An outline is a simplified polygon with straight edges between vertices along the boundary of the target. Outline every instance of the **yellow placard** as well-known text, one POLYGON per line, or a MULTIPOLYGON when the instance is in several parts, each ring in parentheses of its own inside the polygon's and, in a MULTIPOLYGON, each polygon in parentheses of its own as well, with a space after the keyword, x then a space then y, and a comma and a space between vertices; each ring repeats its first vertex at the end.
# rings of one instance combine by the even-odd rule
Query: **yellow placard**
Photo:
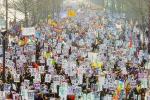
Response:
POLYGON ((100 68, 101 69, 103 65, 103 63, 101 62, 94 62, 90 65, 94 68, 100 68))
POLYGON ((70 9, 69 11, 68 9, 68 17, 75 17, 76 16, 76 12, 74 10, 70 9))
POLYGON ((44 52, 43 54, 44 58, 48 59, 49 58, 52 56, 52 52, 44 52))

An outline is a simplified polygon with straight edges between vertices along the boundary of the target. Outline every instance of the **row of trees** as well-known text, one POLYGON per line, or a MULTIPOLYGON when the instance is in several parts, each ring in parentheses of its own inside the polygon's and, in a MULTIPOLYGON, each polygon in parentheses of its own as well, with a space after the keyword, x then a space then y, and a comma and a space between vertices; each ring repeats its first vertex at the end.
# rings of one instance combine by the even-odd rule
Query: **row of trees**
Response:
POLYGON ((48 16, 55 17, 57 16, 58 18, 59 14, 59 13, 62 7, 63 0, 11 0, 11 2, 9 2, 9 8, 11 8, 21 12, 25 15, 25 26, 28 26, 29 25, 29 21, 31 25, 35 25, 37 23, 41 20, 48 20, 48 16))
POLYGON ((98 3, 106 9, 107 9, 113 14, 111 15, 118 14, 122 14, 124 13, 127 19, 128 20, 132 20, 133 22, 138 21, 138 23, 142 25, 146 24, 145 22, 149 23, 148 22, 149 8, 149 0, 90 0, 93 2, 98 4, 98 3))
MULTIPOLYGON (((125 19, 128 21, 132 22, 132 29, 136 24, 136 22, 138 26, 141 30, 141 35, 143 35, 143 40, 145 40, 145 38, 148 38, 148 51, 150 54, 150 0, 89 0, 95 3, 96 4, 98 4, 104 8, 111 12, 112 16, 116 15, 117 14, 123 14, 125 15, 125 19)), ((144 44, 144 41, 143 42, 144 44)))

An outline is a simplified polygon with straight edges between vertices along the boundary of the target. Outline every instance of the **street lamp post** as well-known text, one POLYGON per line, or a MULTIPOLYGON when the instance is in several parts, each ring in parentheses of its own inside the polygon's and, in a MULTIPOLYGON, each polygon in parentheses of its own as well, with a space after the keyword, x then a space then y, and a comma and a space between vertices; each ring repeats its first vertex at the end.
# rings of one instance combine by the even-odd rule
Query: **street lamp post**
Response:
POLYGON ((5 4, 6 2, 6 9, 5 7, 6 11, 6 32, 8 28, 8 0, 6 0, 5 4))
POLYGON ((2 30, 1 32, 3 41, 2 43, 3 47, 3 76, 2 79, 4 84, 6 80, 5 79, 5 56, 6 42, 6 35, 8 28, 8 0, 5 0, 5 6, 6 4, 5 11, 6 9, 5 13, 6 13, 5 19, 6 17, 5 21, 6 19, 5 26, 6 30, 2 30))
POLYGON ((3 81, 5 84, 5 52, 6 40, 5 42, 6 39, 5 38, 7 31, 2 31, 1 34, 2 34, 3 44, 2 43, 3 47, 3 81))

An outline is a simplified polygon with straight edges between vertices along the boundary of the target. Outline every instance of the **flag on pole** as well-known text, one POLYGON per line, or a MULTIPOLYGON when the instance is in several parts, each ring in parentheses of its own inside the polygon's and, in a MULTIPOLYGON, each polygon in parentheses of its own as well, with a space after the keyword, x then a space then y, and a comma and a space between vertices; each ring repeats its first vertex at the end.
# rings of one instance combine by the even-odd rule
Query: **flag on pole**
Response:
POLYGON ((130 35, 129 47, 130 48, 132 48, 132 31, 130 35))

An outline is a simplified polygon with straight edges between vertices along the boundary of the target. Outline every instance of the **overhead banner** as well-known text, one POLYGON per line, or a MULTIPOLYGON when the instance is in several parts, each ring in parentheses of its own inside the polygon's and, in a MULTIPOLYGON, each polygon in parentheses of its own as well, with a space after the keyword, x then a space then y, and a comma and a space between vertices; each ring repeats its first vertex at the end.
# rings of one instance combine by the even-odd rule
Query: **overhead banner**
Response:
POLYGON ((36 31, 34 27, 31 27, 27 28, 22 28, 22 35, 24 36, 28 36, 35 35, 36 31))

